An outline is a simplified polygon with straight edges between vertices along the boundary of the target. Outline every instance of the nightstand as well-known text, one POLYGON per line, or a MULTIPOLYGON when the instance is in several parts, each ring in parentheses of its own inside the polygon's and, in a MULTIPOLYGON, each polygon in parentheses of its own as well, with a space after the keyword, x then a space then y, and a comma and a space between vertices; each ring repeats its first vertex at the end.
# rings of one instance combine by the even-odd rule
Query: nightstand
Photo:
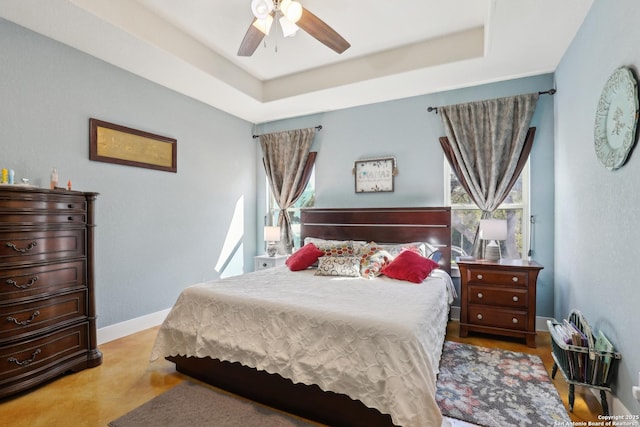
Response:
POLYGON ((276 255, 272 257, 267 255, 259 255, 254 257, 254 271, 257 271, 275 267, 278 266, 284 265, 288 255, 276 255))
POLYGON ((460 337, 466 337, 470 331, 525 338, 528 347, 535 347, 536 289, 537 276, 543 266, 533 261, 519 260, 502 260, 498 262, 493 262, 482 260, 458 261, 461 277, 461 292, 460 337))

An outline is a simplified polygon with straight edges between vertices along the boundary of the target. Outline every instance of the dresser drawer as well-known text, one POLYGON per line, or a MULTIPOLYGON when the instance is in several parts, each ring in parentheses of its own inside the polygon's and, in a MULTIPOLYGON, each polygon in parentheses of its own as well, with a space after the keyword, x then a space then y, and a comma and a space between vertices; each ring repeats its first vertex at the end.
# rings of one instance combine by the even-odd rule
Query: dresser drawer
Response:
POLYGON ((0 306, 0 343, 7 341, 15 341, 40 332, 45 328, 70 322, 76 320, 86 319, 87 314, 86 305, 87 296, 85 291, 78 291, 49 298, 7 306, 0 306))
POLYGON ((77 260, 79 261, 66 262, 30 267, 26 267, 0 270, 0 304, 6 303, 10 301, 17 302, 39 296, 72 289, 78 289, 86 287, 86 260, 77 260))
POLYGON ((0 225, 23 226, 54 224, 82 224, 86 223, 86 214, 83 212, 73 212, 72 211, 65 213, 13 213, 15 212, 0 214, 0 225))
POLYGON ((473 325, 487 326, 515 330, 526 330, 527 326, 527 312, 525 311, 492 308, 481 306, 469 306, 468 311, 468 322, 473 325))
POLYGON ((26 198, 0 199, 0 210, 5 211, 28 212, 39 211, 43 211, 59 213, 72 212, 86 212, 86 199, 82 196, 61 196, 56 197, 38 198, 39 197, 26 198))
POLYGON ((0 233, 0 263, 31 262, 35 262, 59 259, 61 258, 85 256, 85 247, 86 233, 84 228, 80 229, 21 232, 4 232, 0 233))
POLYGON ((479 304, 495 306, 501 306, 515 308, 522 308, 526 309, 528 306, 528 290, 525 288, 512 288, 492 286, 474 285, 468 285, 468 302, 471 304, 479 304))
POLYGON ((470 268, 468 271, 468 284, 486 284, 512 286, 528 286, 528 275, 526 271, 516 271, 496 270, 477 268, 470 268))
POLYGON ((11 345, 0 346, 0 391, 18 378, 21 382, 25 382, 29 376, 47 375, 52 374, 46 370, 54 366, 63 366, 65 361, 87 354, 88 323, 85 322, 62 329, 50 334, 11 345))

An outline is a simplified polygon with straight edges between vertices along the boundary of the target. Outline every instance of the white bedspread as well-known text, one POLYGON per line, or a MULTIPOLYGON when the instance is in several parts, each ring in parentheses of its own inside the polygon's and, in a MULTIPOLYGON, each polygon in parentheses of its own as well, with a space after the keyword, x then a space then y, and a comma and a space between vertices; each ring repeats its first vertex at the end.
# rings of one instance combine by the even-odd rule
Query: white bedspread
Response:
POLYGON ((436 270, 420 285, 382 277, 372 280, 360 278, 334 278, 315 276, 313 270, 292 272, 283 266, 191 286, 184 290, 161 327, 152 350, 151 360, 175 355, 216 358, 279 374, 297 383, 316 384, 324 390, 345 394, 391 416, 394 423, 403 426, 441 426, 442 418, 435 400, 436 378, 444 339, 449 306, 455 292, 450 277, 444 271, 436 270))

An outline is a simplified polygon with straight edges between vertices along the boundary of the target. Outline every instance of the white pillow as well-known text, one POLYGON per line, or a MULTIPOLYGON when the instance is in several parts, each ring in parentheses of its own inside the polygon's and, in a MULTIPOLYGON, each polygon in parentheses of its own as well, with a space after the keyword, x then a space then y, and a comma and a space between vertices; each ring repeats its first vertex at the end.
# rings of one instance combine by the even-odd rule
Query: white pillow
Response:
POLYGON ((393 257, 397 256, 401 252, 406 249, 416 251, 421 255, 425 257, 429 255, 432 252, 427 253, 427 245, 423 242, 412 242, 408 243, 381 243, 377 245, 382 249, 390 253, 393 257))

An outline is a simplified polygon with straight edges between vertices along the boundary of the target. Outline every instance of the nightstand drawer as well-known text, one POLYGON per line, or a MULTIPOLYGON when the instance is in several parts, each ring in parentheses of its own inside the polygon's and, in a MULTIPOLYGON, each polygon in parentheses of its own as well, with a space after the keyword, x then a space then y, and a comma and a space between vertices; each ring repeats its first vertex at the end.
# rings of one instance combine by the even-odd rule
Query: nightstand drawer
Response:
POLYGON ((473 325, 489 326, 514 330, 526 330, 527 326, 527 311, 508 310, 478 306, 469 306, 469 323, 473 325))
POLYGON ((257 271, 275 267, 285 265, 286 260, 288 256, 286 255, 276 255, 272 257, 267 255, 261 255, 254 257, 254 271, 257 271))
POLYGON ((513 308, 522 308, 526 309, 528 306, 528 292, 526 288, 513 288, 497 287, 477 285, 468 285, 468 302, 471 304, 479 304, 495 306, 501 306, 513 308))
POLYGON ((276 262, 275 259, 259 259, 261 260, 256 260, 255 270, 259 270, 271 268, 276 266, 276 262))
POLYGON ((528 275, 526 271, 517 271, 499 270, 476 268, 470 268, 468 271, 468 284, 487 284, 494 285, 517 286, 521 286, 525 287, 528 286, 528 275))

